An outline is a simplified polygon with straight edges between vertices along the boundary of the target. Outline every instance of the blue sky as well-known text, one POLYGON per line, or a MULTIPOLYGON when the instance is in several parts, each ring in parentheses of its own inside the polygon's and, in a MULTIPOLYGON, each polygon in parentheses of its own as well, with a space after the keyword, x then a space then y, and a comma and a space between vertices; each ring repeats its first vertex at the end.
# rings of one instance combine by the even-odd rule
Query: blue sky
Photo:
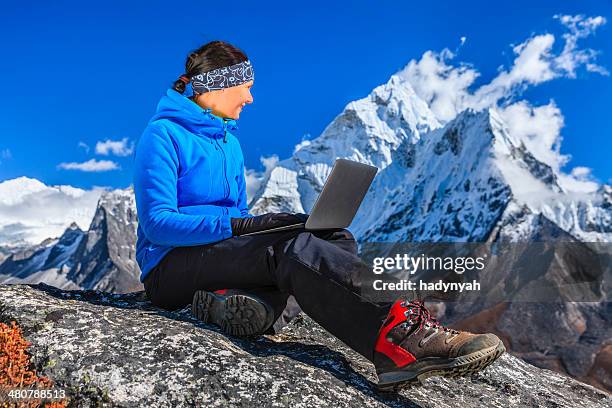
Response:
MULTIPOLYGON (((351 101, 365 96, 413 59, 419 60, 425 51, 455 50, 454 63, 467 62, 481 73, 473 87, 492 81, 501 65, 509 69, 515 57, 511 47, 543 33, 555 34, 554 52, 560 52, 564 30, 554 14, 602 16, 609 20, 595 34, 580 40, 580 46, 600 51, 596 63, 612 71, 612 3, 605 1, 514 1, 496 9, 486 1, 438 2, 434 5, 405 1, 312 2, 288 5, 284 2, 232 2, 213 7, 210 2, 110 1, 90 6, 81 2, 4 2, 0 25, 3 55, 0 73, 4 95, 0 100, 0 181, 26 175, 50 184, 67 184, 84 188, 99 186, 126 187, 131 183, 131 156, 95 153, 96 142, 138 139, 162 94, 183 71, 186 53, 213 39, 224 39, 242 48, 253 62, 256 79, 252 92, 255 102, 245 108, 238 123, 247 168, 261 170, 260 157, 275 154, 286 159, 304 135, 318 136, 325 126, 351 101), (102 172, 87 172, 58 168, 58 164, 92 160, 112 160, 121 168, 102 172), (461 37, 467 37, 464 45, 458 48, 461 37)), ((578 166, 590 167, 595 178, 605 182, 612 178, 612 127, 609 104, 612 93, 612 77, 577 68, 574 78, 560 78, 529 87, 522 96, 536 106, 547 104, 552 98, 564 116, 561 153, 573 156, 565 170, 578 166)))

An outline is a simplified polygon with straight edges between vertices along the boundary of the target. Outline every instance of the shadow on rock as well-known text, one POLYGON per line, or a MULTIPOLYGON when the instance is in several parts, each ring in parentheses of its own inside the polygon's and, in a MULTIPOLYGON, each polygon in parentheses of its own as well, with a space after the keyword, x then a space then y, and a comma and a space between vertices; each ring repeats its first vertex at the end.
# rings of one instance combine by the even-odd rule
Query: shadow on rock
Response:
MULTIPOLYGON (((242 338, 225 335, 218 327, 206 324, 193 317, 189 306, 171 311, 156 307, 148 300, 144 291, 133 292, 125 294, 117 294, 92 290, 64 290, 42 283, 35 285, 28 285, 58 299, 82 301, 95 305, 127 309, 134 309, 173 320, 192 323, 196 327, 217 333, 245 352, 256 357, 264 357, 283 356, 304 364, 326 371, 340 381, 382 404, 389 406, 414 407, 422 406, 398 393, 382 393, 378 391, 374 382, 365 376, 374 377, 373 367, 368 361, 348 348, 340 346, 344 353, 333 349, 338 347, 339 341, 319 327, 310 323, 310 319, 304 319, 302 315, 296 317, 292 323, 276 335, 242 338), (347 360, 345 353, 350 355, 351 361, 347 360), (328 344, 317 344, 321 341, 328 344), (357 366, 359 373, 353 366, 357 366)), ((45 321, 57 321, 70 311, 58 311, 47 313, 45 321)))

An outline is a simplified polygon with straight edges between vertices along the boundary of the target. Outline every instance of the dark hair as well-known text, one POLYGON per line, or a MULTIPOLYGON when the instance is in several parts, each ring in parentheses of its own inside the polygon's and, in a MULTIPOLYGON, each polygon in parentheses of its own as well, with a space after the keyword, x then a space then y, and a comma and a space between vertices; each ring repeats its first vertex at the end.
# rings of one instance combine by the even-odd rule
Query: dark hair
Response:
MULTIPOLYGON (((185 71, 184 75, 189 78, 200 73, 209 71, 226 66, 237 64, 249 60, 245 53, 236 47, 226 42, 217 40, 218 41, 212 41, 191 52, 188 56, 185 63, 185 71)), ((186 84, 179 79, 174 82, 173 89, 180 93, 185 91, 186 84)))

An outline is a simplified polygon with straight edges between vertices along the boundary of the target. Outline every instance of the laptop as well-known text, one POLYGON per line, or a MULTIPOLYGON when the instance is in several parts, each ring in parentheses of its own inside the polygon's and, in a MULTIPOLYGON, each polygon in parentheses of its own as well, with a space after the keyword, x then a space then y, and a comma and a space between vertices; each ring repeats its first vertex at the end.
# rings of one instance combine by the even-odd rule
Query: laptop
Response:
POLYGON ((350 225, 368 190, 378 170, 377 167, 345 159, 337 159, 314 205, 306 223, 298 223, 244 234, 240 236, 253 235, 286 230, 302 228, 309 230, 340 229, 346 228, 350 225))

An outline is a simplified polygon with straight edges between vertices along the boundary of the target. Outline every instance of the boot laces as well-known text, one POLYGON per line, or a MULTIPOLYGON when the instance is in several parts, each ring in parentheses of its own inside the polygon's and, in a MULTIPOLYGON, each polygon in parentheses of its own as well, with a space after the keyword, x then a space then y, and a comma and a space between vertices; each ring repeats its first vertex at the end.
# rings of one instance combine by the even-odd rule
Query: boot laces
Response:
POLYGON ((405 301, 400 304, 407 310, 403 313, 407 317, 407 322, 411 325, 419 324, 418 328, 414 331, 417 333, 425 326, 430 327, 434 329, 443 331, 446 334, 451 334, 456 335, 460 333, 453 329, 443 326, 431 313, 426 307, 421 299, 410 302, 405 301))

